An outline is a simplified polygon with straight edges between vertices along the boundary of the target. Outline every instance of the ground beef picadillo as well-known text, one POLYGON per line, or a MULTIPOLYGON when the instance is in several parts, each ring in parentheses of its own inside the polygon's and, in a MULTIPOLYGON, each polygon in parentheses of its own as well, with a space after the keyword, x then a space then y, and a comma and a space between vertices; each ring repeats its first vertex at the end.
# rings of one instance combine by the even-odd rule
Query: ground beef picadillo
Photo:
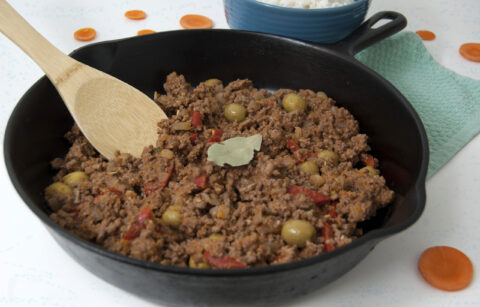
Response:
POLYGON ((155 146, 145 148, 140 159, 119 152, 113 160, 108 161, 98 154, 75 126, 65 136, 72 144, 66 156, 52 161, 52 165, 58 172, 54 179, 56 187, 47 187, 45 197, 53 211, 50 218, 75 235, 115 252, 134 258, 170 265, 203 268, 239 268, 272 265, 311 257, 341 247, 363 234, 356 225, 375 214, 376 210, 390 203, 394 195, 377 169, 378 160, 370 155, 366 135, 359 133, 359 124, 346 109, 335 106, 335 102, 321 91, 280 89, 272 93, 264 89, 256 89, 250 80, 236 80, 225 86, 217 79, 205 81, 194 88, 182 76, 171 72, 164 85, 165 95, 156 95, 155 100, 170 117, 158 124, 158 140, 155 146), (260 133, 263 138, 261 148, 248 165, 233 167, 227 165, 221 167, 207 160, 207 149, 214 143, 240 136, 249 136, 260 133), (302 220, 313 226, 314 232, 304 244, 289 244, 282 236, 282 229, 288 220, 302 220), (240 122, 228 122, 223 114, 225 106, 232 103, 242 105, 247 111, 246 118, 240 122), (288 93, 295 93, 307 103, 306 110, 287 112, 282 106, 282 100, 288 93), (314 162, 319 173, 302 171, 300 165, 307 161, 314 162), (324 151, 335 152, 339 161, 320 158, 318 154, 324 151))

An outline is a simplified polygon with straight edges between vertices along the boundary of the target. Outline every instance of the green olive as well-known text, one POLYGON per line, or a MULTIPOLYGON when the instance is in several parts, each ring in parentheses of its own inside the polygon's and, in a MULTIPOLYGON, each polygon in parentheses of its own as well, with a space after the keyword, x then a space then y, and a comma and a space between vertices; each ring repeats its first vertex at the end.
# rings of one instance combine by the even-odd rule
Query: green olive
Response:
POLYGON ((326 161, 331 164, 335 166, 339 164, 339 158, 338 154, 332 151, 328 150, 324 150, 318 153, 318 158, 326 161))
POLYGON ((360 172, 368 174, 370 176, 374 176, 379 174, 379 171, 371 166, 366 166, 364 167, 359 170, 360 172))
POLYGON ((63 177, 63 182, 68 185, 70 186, 74 186, 86 180, 88 180, 88 177, 84 172, 80 171, 77 171, 69 173, 63 177))
POLYGON ((188 261, 189 267, 193 268, 202 269, 207 269, 211 267, 206 263, 202 261, 197 263, 191 256, 188 261))
POLYGON ((282 101, 282 105, 285 110, 289 112, 295 111, 306 110, 307 106, 305 100, 298 95, 294 93, 290 93, 286 95, 285 95, 282 101))
POLYGON ((299 165, 299 169, 303 172, 307 173, 308 174, 318 174, 319 172, 319 170, 316 164, 312 161, 305 161, 299 165))
POLYGON ((320 98, 327 99, 328 97, 325 92, 321 91, 317 92, 317 97, 320 98))
POLYGON ((233 103, 226 106, 224 111, 224 115, 226 119, 230 122, 240 122, 244 120, 246 116, 246 110, 244 106, 234 103, 233 103))
POLYGON ((60 182, 55 182, 45 188, 45 196, 50 207, 54 211, 58 211, 65 203, 67 201, 72 198, 73 193, 71 188, 67 184, 60 182))
POLYGON ((213 79, 209 79, 204 82, 205 85, 211 87, 209 86, 214 86, 216 84, 222 84, 222 81, 216 78, 211 78, 213 79))
POLYGON ((45 190, 45 195, 48 196, 52 196, 59 195, 68 196, 72 195, 72 190, 67 184, 60 182, 55 182, 48 186, 45 190))
POLYGON ((168 225, 174 228, 178 228, 180 226, 181 222, 181 216, 179 212, 177 207, 173 206, 169 206, 162 216, 162 220, 168 225))
POLYGON ((281 234, 282 238, 287 244, 291 245, 295 245, 298 247, 304 247, 306 244, 306 242, 312 239, 316 232, 314 226, 310 223, 306 221, 296 219, 292 219, 285 222, 282 228, 281 234))

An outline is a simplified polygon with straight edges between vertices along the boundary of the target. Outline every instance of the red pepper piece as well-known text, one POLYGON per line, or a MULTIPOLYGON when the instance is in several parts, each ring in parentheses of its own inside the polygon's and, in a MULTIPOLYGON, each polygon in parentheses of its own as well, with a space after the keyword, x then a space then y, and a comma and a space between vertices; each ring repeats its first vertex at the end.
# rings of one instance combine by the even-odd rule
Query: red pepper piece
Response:
POLYGON ((121 191, 113 188, 108 190, 110 191, 109 192, 113 193, 120 196, 121 195, 123 194, 121 191))
POLYGON ((106 190, 108 191, 104 191, 99 194, 95 196, 95 198, 99 197, 103 195, 107 192, 110 192, 115 194, 121 196, 123 193, 119 190, 113 188, 111 189, 106 190))
POLYGON ((227 256, 217 257, 213 257, 209 251, 205 251, 204 253, 204 257, 205 261, 216 268, 223 269, 225 269, 246 268, 246 265, 238 261, 233 258, 227 256))
POLYGON ((293 153, 301 148, 299 146, 294 140, 287 140, 287 146, 291 153, 293 153))
POLYGON ((310 189, 295 185, 290 185, 288 188, 288 193, 292 194, 293 195, 301 194, 312 199, 317 206, 322 205, 327 203, 331 201, 330 197, 324 194, 310 189))
POLYGON ((193 144, 195 143, 198 137, 198 134, 194 133, 196 134, 192 134, 189 138, 190 142, 193 144))
POLYGON ((373 156, 368 154, 366 155, 362 158, 362 162, 367 166, 370 166, 374 168, 376 167, 375 161, 373 156))
POLYGON ((169 169, 167 173, 163 173, 161 174, 159 179, 146 183, 144 187, 143 188, 144 193, 148 196, 154 192, 158 190, 163 190, 167 185, 172 175, 174 170, 175 164, 173 163, 171 168, 169 169))
POLYGON ((206 188, 207 184, 208 175, 206 173, 205 175, 201 175, 196 177, 193 179, 193 183, 197 185, 199 187, 203 189, 206 188))
POLYGON ((335 218, 337 215, 336 210, 337 202, 332 202, 331 206, 332 204, 332 206, 329 212, 329 215, 331 218, 335 218))
POLYGON ((145 226, 145 223, 147 219, 151 218, 153 214, 152 213, 151 209, 148 207, 143 207, 138 216, 136 221, 132 224, 123 238, 123 240, 132 240, 136 238, 140 235, 141 231, 145 226))
POLYGON ((296 162, 296 164, 300 164, 306 161, 308 159, 305 157, 300 157, 295 160, 296 162))
POLYGON ((333 245, 334 244, 328 243, 326 242, 329 241, 333 238, 333 230, 331 226, 329 224, 325 223, 323 228, 322 231, 324 239, 324 243, 325 249, 328 253, 329 252, 335 249, 333 245))
POLYGON ((223 131, 220 129, 214 129, 213 134, 208 140, 208 142, 220 142, 223 135, 223 131))
POLYGON ((201 114, 198 112, 192 110, 191 115, 191 121, 194 128, 196 128, 201 127, 203 123, 202 124, 201 114))

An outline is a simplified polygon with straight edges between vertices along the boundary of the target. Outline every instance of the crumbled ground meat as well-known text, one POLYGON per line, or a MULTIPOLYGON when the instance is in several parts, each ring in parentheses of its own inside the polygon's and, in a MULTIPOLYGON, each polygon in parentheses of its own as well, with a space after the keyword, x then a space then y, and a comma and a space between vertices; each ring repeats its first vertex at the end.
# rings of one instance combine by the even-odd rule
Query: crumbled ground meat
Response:
POLYGON ((73 144, 65 158, 52 160, 52 166, 59 171, 53 181, 65 181, 64 176, 77 170, 89 176, 87 180, 69 183, 72 194, 46 193, 47 201, 59 209, 50 215, 54 221, 74 234, 123 255, 167 265, 222 268, 263 266, 308 258, 347 244, 362 234, 357 224, 375 214, 376 210, 392 201, 393 193, 386 185, 382 175, 359 170, 370 149, 365 134, 359 134, 359 124, 348 111, 335 105, 334 101, 321 92, 281 89, 273 93, 255 88, 250 80, 237 80, 225 86, 218 80, 200 83, 195 89, 182 76, 172 72, 164 85, 166 95, 156 95, 156 101, 170 116, 158 125, 158 140, 155 146, 145 148, 140 159, 119 152, 111 162, 102 158, 75 127, 65 136, 73 144), (249 164, 240 167, 220 166, 206 160, 213 129, 223 130, 222 141, 234 137, 261 134, 263 138, 261 149, 249 164), (302 247, 287 244, 282 238, 282 225, 291 218, 309 222, 315 229, 315 235, 302 247), (223 114, 224 104, 236 103, 246 107, 247 117, 241 122, 228 123, 223 114), (282 107, 282 98, 289 93, 296 93, 307 102, 306 111, 286 112, 282 107), (298 166, 301 161, 313 161, 319 169, 319 175, 310 175, 301 171, 298 166), (339 163, 329 163, 316 155, 324 149, 338 153, 339 163), (328 202, 317 203, 308 193, 293 193, 292 187, 328 196, 328 202), (192 110, 200 114, 202 126, 192 126, 192 110), (178 226, 165 218, 173 207, 178 226), (287 140, 291 140, 299 147, 295 150, 288 149, 287 140), (195 183, 193 179, 203 175, 205 185, 195 183), (164 148, 174 153, 173 157, 165 155, 164 148))

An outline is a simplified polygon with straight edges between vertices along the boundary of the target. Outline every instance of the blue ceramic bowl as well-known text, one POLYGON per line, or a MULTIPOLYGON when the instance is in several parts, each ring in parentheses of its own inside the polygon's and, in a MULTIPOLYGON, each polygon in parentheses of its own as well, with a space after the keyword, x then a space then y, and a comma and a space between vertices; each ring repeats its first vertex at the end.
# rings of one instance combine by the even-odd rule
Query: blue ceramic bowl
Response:
POLYGON ((338 7, 317 9, 307 9, 282 7, 268 4, 254 0, 223 0, 224 4, 226 17, 228 23, 232 29, 245 30, 275 34, 320 43, 334 43, 341 40, 347 36, 363 22, 368 9, 370 0, 355 0, 354 3, 338 7))

